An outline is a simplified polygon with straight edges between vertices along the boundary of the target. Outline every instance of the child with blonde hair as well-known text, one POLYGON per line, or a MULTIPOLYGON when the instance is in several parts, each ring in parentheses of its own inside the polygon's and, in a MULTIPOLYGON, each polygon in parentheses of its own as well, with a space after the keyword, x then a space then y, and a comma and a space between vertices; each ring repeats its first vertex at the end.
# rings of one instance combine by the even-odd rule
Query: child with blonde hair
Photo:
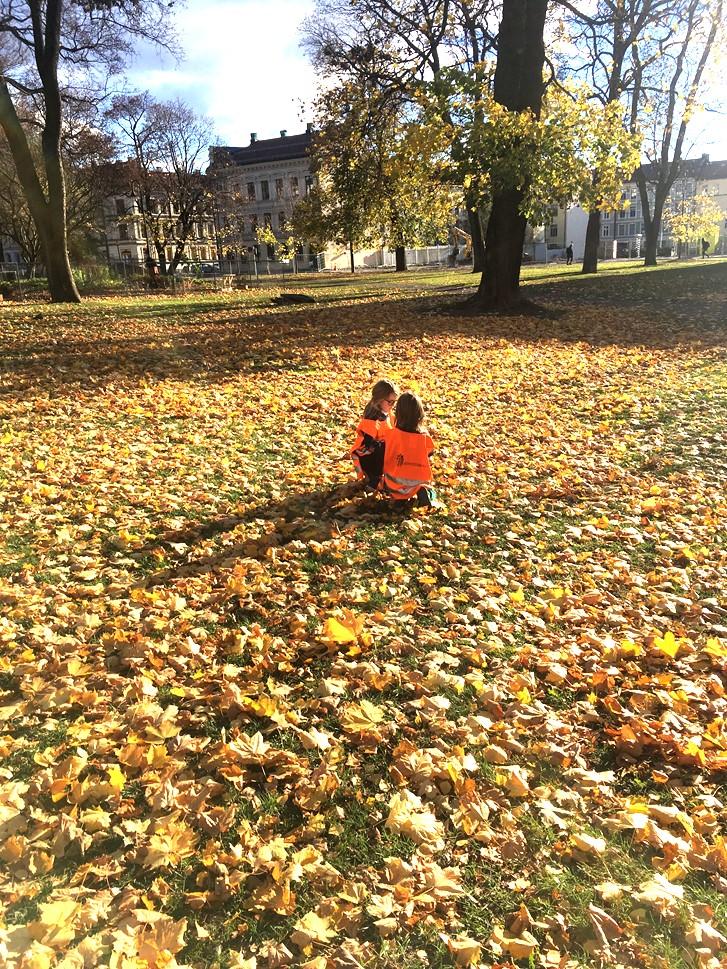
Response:
POLYGON ((398 389, 392 381, 382 378, 373 386, 370 399, 356 428, 356 438, 350 453, 358 478, 368 486, 374 489, 378 487, 380 481, 384 463, 385 445, 384 436, 386 432, 391 430, 391 411, 397 400, 399 393, 398 389))

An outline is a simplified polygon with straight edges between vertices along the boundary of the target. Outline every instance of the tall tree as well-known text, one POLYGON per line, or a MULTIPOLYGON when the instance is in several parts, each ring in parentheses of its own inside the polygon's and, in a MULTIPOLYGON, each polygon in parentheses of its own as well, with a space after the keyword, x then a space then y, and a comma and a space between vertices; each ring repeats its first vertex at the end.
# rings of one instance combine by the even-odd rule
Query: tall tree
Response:
MULTIPOLYGON (((454 66, 478 80, 487 70, 485 62, 495 45, 497 0, 359 0, 354 4, 344 0, 318 0, 316 13, 304 26, 304 41, 317 69, 328 78, 364 85, 375 82, 380 91, 399 101, 416 100, 422 82, 435 80, 454 66)), ((473 246, 474 271, 482 271, 484 258, 483 219, 476 196, 466 198, 473 246)), ((451 148, 453 159, 463 163, 465 146, 457 141, 455 125, 451 148)), ((449 123, 444 101, 442 120, 449 123)))
POLYGON ((0 122, 40 240, 52 300, 79 302, 68 256, 66 204, 66 182, 61 145, 65 102, 74 95, 74 86, 88 91, 99 87, 131 57, 134 38, 142 36, 161 44, 169 37, 169 3, 162 0, 21 0, 4 5, 0 19, 0 122), (22 106, 31 98, 41 129, 41 158, 34 160, 22 119, 22 106))
MULTIPOLYGON (((633 132, 637 127, 638 100, 633 97, 640 84, 640 78, 659 56, 659 51, 668 40, 680 0, 597 0, 596 5, 560 0, 568 42, 563 57, 562 72, 578 78, 584 78, 593 96, 604 105, 621 104, 624 127, 633 132), (641 63, 638 68, 634 54, 635 50, 641 50, 641 63)), ((592 192, 593 202, 589 211, 583 263, 583 273, 597 272, 602 207, 599 203, 598 176, 594 170, 592 192)))
POLYGON ((211 186, 202 169, 212 137, 212 126, 208 120, 197 115, 190 106, 178 99, 167 102, 155 101, 148 92, 115 98, 107 117, 119 134, 121 142, 134 159, 137 182, 135 191, 141 203, 141 212, 146 238, 153 242, 163 274, 173 274, 182 258, 187 244, 199 219, 206 216, 206 209, 211 203, 211 186), (168 262, 166 256, 167 246, 173 247, 172 259, 168 262))
POLYGON ((633 100, 638 103, 645 131, 644 151, 648 164, 637 169, 636 180, 641 200, 645 234, 645 266, 655 265, 662 218, 672 187, 683 170, 683 155, 689 125, 698 109, 704 90, 707 67, 719 49, 724 50, 726 31, 724 0, 685 0, 679 19, 673 25, 673 30, 658 59, 652 62, 652 70, 643 69, 640 51, 633 52, 639 79, 633 100))
MULTIPOLYGON (((530 113, 536 120, 540 116, 544 87, 543 69, 545 61, 544 31, 548 0, 503 0, 502 17, 498 36, 497 57, 493 88, 494 101, 508 111, 518 114, 530 113)), ((505 178, 492 185, 492 203, 485 240, 485 267, 475 300, 482 309, 508 308, 519 299, 519 281, 526 222, 523 204, 529 185, 521 179, 505 178)))

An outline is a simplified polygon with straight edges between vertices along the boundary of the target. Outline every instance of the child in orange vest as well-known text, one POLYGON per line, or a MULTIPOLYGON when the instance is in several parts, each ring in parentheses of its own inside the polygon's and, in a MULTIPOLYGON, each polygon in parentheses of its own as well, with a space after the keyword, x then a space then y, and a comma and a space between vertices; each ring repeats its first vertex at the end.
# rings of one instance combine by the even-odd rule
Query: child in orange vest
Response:
POLYGON ((390 414, 399 394, 398 389, 394 383, 382 378, 372 388, 370 400, 356 429, 356 440, 350 452, 358 478, 374 490, 379 484, 383 468, 385 446, 383 437, 386 430, 391 430, 390 414))
POLYGON ((397 403, 394 427, 384 430, 385 449, 380 489, 394 500, 416 499, 416 504, 431 507, 436 500, 432 483, 433 479, 430 462, 433 446, 432 440, 423 428, 424 410, 422 403, 417 395, 407 391, 400 396, 397 403))

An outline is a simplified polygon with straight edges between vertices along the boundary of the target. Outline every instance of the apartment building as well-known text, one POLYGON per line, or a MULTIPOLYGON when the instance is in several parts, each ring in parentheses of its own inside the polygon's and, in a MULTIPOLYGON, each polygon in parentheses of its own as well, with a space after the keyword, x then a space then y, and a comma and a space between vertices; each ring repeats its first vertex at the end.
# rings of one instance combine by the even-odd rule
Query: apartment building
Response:
MULTIPOLYGON (((667 205, 677 212, 688 207, 695 197, 704 194, 711 195, 724 213, 716 244, 711 251, 722 254, 727 253, 727 160, 713 161, 706 154, 697 159, 685 160, 680 174, 673 184, 667 205)), ((624 258, 640 256, 643 250, 644 226, 641 198, 637 184, 634 178, 624 184, 622 199, 626 205, 623 210, 603 214, 601 222, 601 246, 603 258, 624 258)), ((657 256, 677 255, 677 243, 671 238, 667 220, 663 220, 657 246, 657 256)), ((701 253, 700 240, 693 240, 680 255, 697 255, 701 253)), ((646 163, 642 168, 648 182, 654 177, 653 166, 646 163)))

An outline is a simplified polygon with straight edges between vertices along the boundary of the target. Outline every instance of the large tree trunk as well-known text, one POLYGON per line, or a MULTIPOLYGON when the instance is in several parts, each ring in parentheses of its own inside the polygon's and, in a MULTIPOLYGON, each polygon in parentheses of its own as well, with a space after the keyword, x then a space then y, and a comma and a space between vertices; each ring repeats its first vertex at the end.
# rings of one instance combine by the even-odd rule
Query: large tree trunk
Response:
POLYGON ((47 275, 49 292, 53 302, 80 302, 80 297, 72 273, 68 255, 65 220, 59 217, 57 212, 52 212, 49 207, 42 229, 39 225, 43 257, 47 275))
POLYGON ((637 174, 637 183, 639 188, 642 204, 642 210, 644 218, 644 234, 645 238, 644 259, 644 266, 657 266, 657 248, 664 208, 671 184, 657 185, 653 200, 653 209, 650 211, 650 201, 648 194, 646 182, 642 174, 637 174))
POLYGON ((157 261, 159 264, 160 275, 168 275, 166 255, 166 250, 164 242, 158 239, 154 239, 154 244, 157 255, 157 261))
MULTIPOLYGON (((543 37, 547 0, 504 0, 498 40, 497 62, 494 80, 494 99, 512 111, 530 110, 539 118, 543 92, 544 41, 543 37)), ((520 210, 527 186, 499 188, 493 194, 492 208, 488 222, 485 244, 485 268, 475 301, 484 309, 502 309, 519 301, 519 280, 526 225, 526 220, 520 210)))
POLYGON ((0 80, 0 124, 6 136, 21 185, 41 242, 51 298, 55 302, 80 302, 80 297, 73 278, 68 257, 65 194, 65 183, 61 159, 60 146, 62 117, 61 98, 57 73, 62 9, 62 0, 48 0, 43 11, 41 3, 28 4, 36 40, 35 59, 43 87, 45 113, 42 141, 43 160, 47 185, 47 198, 34 164, 25 133, 16 111, 6 83, 0 80), (45 12, 45 25, 41 18, 45 12))
POLYGON ((519 280, 526 223, 526 219, 519 210, 524 195, 518 189, 512 189, 507 192, 500 192, 494 198, 487 227, 484 271, 476 299, 488 308, 505 308, 517 300, 519 293, 519 280))
POLYGON ((46 124, 42 138, 43 153, 48 185, 48 199, 44 230, 41 234, 50 295, 53 302, 80 302, 80 297, 72 273, 68 253, 65 180, 60 153, 61 107, 59 94, 56 103, 49 107, 49 92, 46 91, 46 124))
POLYGON ((395 268, 397 272, 403 271, 407 271, 406 250, 404 246, 397 246, 395 249, 395 268))
POLYGON ((600 242, 600 232, 601 214, 600 210, 595 209, 590 211, 587 225, 582 268, 582 273, 587 274, 596 273, 598 268, 598 250, 600 242))

